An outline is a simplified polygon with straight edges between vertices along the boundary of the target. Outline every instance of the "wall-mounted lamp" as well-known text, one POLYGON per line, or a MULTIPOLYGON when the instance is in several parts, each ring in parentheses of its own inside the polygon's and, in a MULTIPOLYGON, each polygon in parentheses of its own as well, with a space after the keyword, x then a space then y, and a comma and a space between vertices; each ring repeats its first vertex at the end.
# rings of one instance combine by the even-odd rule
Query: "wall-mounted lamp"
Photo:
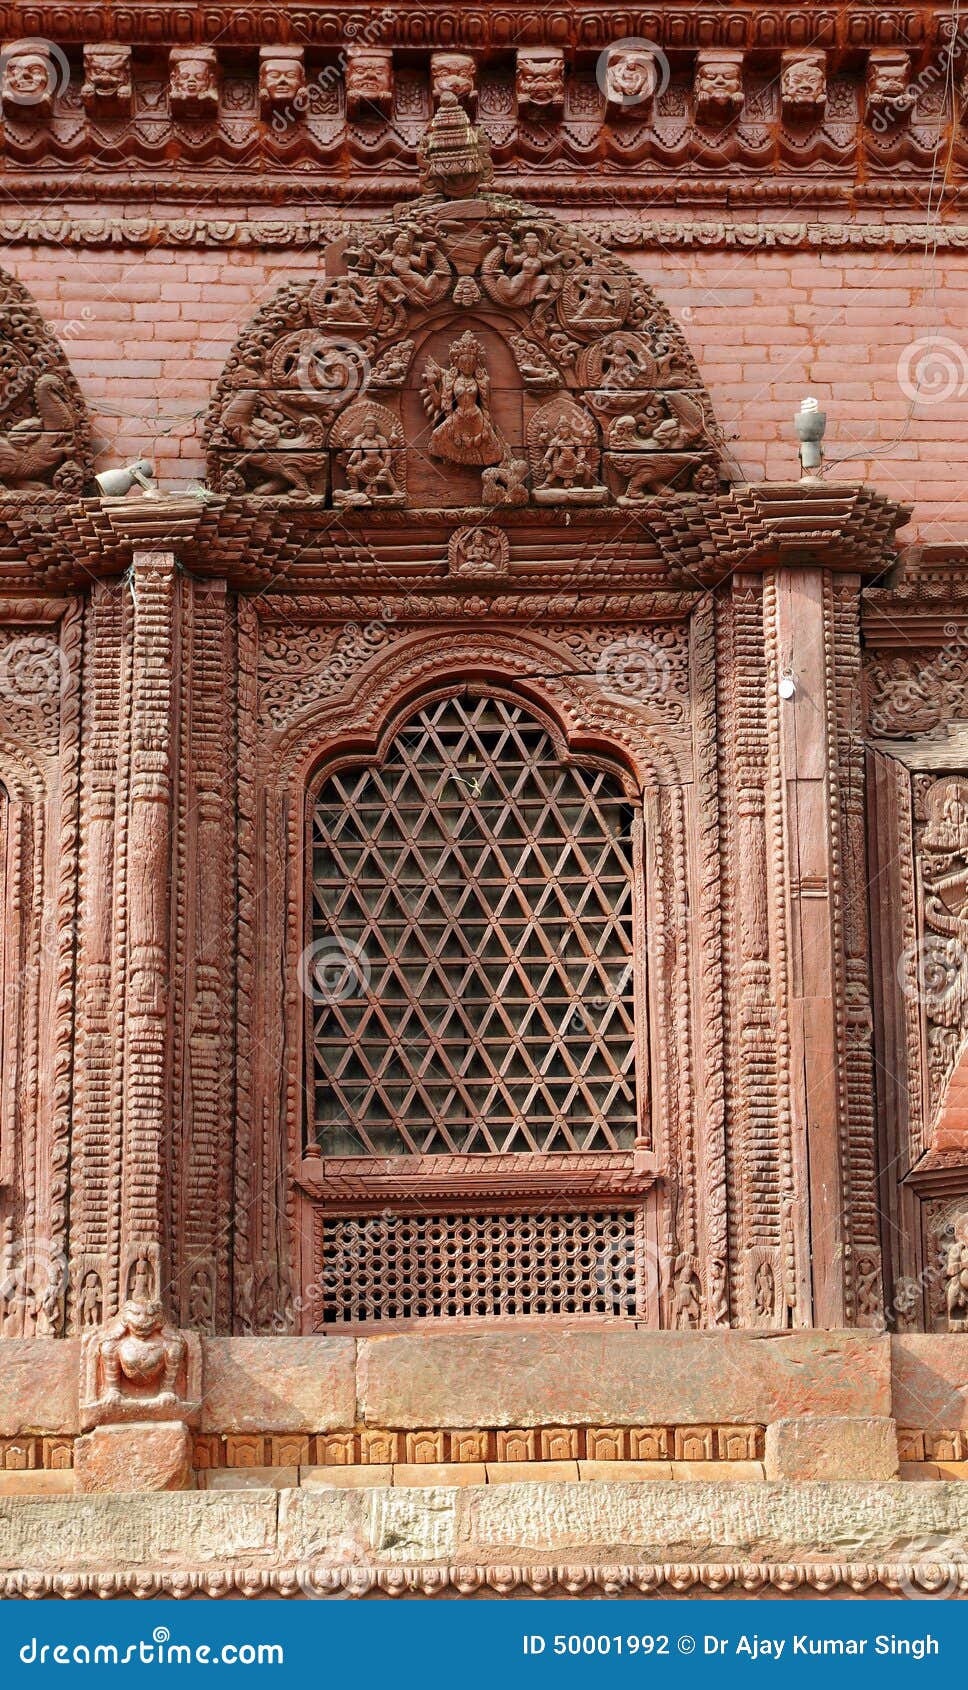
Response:
POLYGON ((797 684, 795 675, 789 671, 785 671, 779 676, 778 687, 778 692, 781 699, 786 700, 792 699, 796 696, 797 684))
POLYGON ((154 479, 155 473, 153 464, 148 460, 142 459, 126 466, 122 469, 107 470, 95 476, 95 481, 101 494, 106 497, 124 497, 137 485, 147 497, 159 498, 159 490, 154 479))
POLYGON ((827 416, 820 410, 818 399, 809 395, 801 401, 800 408, 794 417, 794 425, 800 445, 799 452, 802 478, 815 479, 814 473, 823 462, 822 442, 826 428, 827 416))

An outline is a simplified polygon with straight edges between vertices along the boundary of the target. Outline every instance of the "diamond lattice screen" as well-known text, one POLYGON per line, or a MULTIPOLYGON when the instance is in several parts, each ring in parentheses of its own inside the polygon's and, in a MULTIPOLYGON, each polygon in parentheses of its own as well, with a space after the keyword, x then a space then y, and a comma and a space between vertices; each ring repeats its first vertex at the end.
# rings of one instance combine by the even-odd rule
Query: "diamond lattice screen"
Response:
POLYGON ((379 767, 359 767, 334 774, 321 789, 312 814, 311 1087, 316 1138, 323 1155, 380 1155, 611 1150, 631 1146, 637 1126, 633 1008, 633 811, 615 773, 563 761, 545 727, 514 702, 468 693, 427 704, 393 739, 379 767))

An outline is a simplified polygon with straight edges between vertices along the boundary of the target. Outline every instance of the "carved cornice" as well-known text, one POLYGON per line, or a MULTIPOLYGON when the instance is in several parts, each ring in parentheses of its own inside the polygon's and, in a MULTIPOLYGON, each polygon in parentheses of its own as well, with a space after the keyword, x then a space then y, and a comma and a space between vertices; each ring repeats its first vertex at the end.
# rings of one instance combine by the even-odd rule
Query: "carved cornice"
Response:
POLYGON ((137 550, 173 551, 183 567, 202 576, 226 578, 238 588, 274 585, 324 594, 390 588, 439 592, 442 583, 463 599, 492 593, 489 583, 446 575, 447 540, 457 527, 485 523, 507 531, 511 568, 501 592, 554 591, 714 585, 735 571, 807 564, 871 576, 895 563, 894 534, 909 516, 905 508, 866 485, 803 483, 737 485, 716 496, 669 495, 620 511, 545 508, 541 511, 471 507, 444 511, 370 510, 358 515, 326 507, 322 498, 279 495, 209 495, 205 501, 176 496, 141 502, 62 498, 54 494, 18 495, 0 490, 0 590, 17 591, 41 585, 45 592, 84 585, 93 577, 122 573, 137 550))
MULTIPOLYGON (((602 246, 623 252, 680 250, 793 251, 797 250, 905 252, 923 250, 926 240, 938 251, 968 251, 968 223, 941 224, 930 228, 926 223, 751 222, 706 219, 673 222, 650 219, 604 220, 585 223, 585 231, 602 246)), ((359 231, 363 219, 292 220, 201 217, 169 218, 51 218, 27 216, 0 220, 0 246, 42 245, 149 250, 157 247, 274 250, 319 248, 359 231)))
POLYGON ((253 1567, 239 1562, 218 1567, 97 1569, 69 1572, 13 1571, 0 1577, 0 1592, 6 1599, 167 1597, 302 1598, 308 1596, 340 1599, 385 1596, 489 1595, 644 1596, 691 1592, 744 1596, 774 1591, 787 1595, 802 1589, 828 1595, 838 1591, 867 1594, 905 1595, 968 1592, 968 1562, 929 1562, 917 1561, 836 1563, 822 1560, 778 1564, 763 1562, 710 1563, 569 1564, 413 1566, 327 1566, 317 1563, 253 1567))
POLYGON ((645 1150, 625 1153, 561 1154, 531 1155, 523 1168, 521 1156, 418 1156, 379 1158, 305 1156, 295 1176, 302 1189, 328 1209, 344 1213, 360 1205, 372 1209, 373 1203, 396 1204, 410 1200, 459 1199, 464 1203, 559 1201, 564 1197, 593 1202, 645 1192, 656 1182, 657 1166, 655 1155, 645 1150))

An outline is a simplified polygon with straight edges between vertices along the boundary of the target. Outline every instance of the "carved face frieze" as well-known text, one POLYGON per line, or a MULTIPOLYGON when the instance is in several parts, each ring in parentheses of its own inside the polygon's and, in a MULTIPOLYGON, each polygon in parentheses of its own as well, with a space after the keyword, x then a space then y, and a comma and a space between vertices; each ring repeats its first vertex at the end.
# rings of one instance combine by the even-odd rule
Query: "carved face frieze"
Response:
POLYGON ((694 108, 697 121, 703 123, 725 123, 736 117, 742 109, 744 101, 742 78, 743 57, 741 53, 727 53, 705 52, 697 56, 694 90, 694 108))
POLYGON ((184 117, 203 117, 216 115, 218 108, 217 58, 213 49, 200 48, 196 49, 172 49, 170 56, 169 81, 169 107, 173 115, 184 117))
POLYGON ((372 117, 379 114, 390 115, 393 102, 393 71, 392 54, 389 50, 363 47, 349 47, 346 51, 345 77, 347 114, 351 117, 372 117))
POLYGON ((452 94, 472 117, 477 108, 477 72, 476 61, 468 53, 434 52, 431 57, 431 91, 434 108, 439 107, 444 94, 452 94))
POLYGON ((866 96, 866 115, 869 122, 876 117, 883 123, 897 122, 910 113, 916 94, 910 86, 910 55, 904 51, 873 50, 868 59, 865 88, 866 96))
POLYGON ((86 110, 94 116, 121 116, 130 114, 133 94, 131 75, 131 48, 112 44, 84 46, 84 80, 81 91, 82 100, 86 110))
POLYGON ((564 53, 557 49, 518 49, 516 65, 516 90, 519 112, 538 117, 549 117, 562 111, 564 100, 564 53))
POLYGON ((259 91, 260 109, 264 117, 291 106, 294 118, 303 107, 306 85, 303 49, 288 49, 262 48, 260 52, 259 75, 259 91))
POLYGON ((600 77, 610 113, 615 114, 629 107, 638 115, 647 115, 659 85, 659 65, 655 54, 644 44, 615 44, 606 49, 600 71, 600 77))
POLYGON ((46 118, 52 115, 55 93, 63 79, 59 64, 53 57, 55 50, 39 47, 9 52, 2 59, 2 78, 0 82, 0 103, 5 114, 17 118, 46 118))
POLYGON ((791 51, 783 53, 781 65, 781 102, 784 118, 806 119, 823 115, 827 101, 826 55, 820 51, 791 51))

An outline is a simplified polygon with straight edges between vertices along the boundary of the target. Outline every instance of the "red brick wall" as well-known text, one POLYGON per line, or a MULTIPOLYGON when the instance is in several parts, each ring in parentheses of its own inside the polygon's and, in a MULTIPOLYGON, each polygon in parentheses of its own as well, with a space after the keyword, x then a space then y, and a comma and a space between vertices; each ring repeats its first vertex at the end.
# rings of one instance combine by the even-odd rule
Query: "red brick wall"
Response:
MULTIPOLYGON (((802 395, 815 392, 828 410, 828 454, 859 454, 836 475, 870 481, 892 497, 915 505, 915 520, 903 538, 956 539, 968 537, 968 491, 957 467, 968 449, 968 254, 937 257, 937 280, 921 252, 695 251, 636 253, 630 262, 658 288, 683 325, 742 473, 750 479, 785 478, 798 473, 791 417, 802 395), (899 379, 898 364, 913 341, 939 336, 960 397, 912 407, 899 379)), ((200 417, 237 332, 271 291, 289 276, 318 268, 318 255, 311 251, 191 250, 118 251, 9 247, 0 261, 27 286, 65 344, 103 441, 101 466, 153 455, 163 485, 174 486, 203 473, 200 417)))

